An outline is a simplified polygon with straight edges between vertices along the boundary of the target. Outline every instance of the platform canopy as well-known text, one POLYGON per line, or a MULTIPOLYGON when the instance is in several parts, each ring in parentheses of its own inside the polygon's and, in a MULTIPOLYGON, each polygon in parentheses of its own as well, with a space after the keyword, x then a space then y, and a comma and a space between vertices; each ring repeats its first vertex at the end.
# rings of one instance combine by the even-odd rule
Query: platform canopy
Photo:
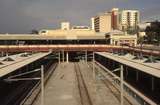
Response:
POLYGON ((107 58, 120 63, 136 69, 139 71, 143 72, 156 77, 159 78, 160 78, 160 63, 158 60, 157 63, 145 63, 143 62, 147 59, 139 60, 141 59, 137 60, 134 60, 133 57, 127 55, 125 56, 120 56, 115 54, 104 52, 97 52, 96 54, 100 55, 107 58))
POLYGON ((94 34, 78 35, 62 35, 64 34, 60 35, 46 35, 30 34, 0 34, 0 40, 89 40, 93 39, 91 40, 105 39, 105 34, 103 33, 96 33, 94 34))

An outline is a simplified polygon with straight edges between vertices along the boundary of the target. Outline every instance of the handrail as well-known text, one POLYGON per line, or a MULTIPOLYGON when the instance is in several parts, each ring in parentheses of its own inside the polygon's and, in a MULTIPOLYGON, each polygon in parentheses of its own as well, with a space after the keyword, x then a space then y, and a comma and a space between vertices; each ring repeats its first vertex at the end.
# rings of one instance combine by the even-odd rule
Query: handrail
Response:
POLYGON ((12 52, 29 51, 49 51, 50 49, 54 50, 58 50, 73 51, 81 51, 85 49, 85 50, 94 51, 98 51, 103 52, 109 50, 109 49, 118 50, 130 51, 133 52, 140 53, 142 52, 144 54, 151 55, 160 56, 160 51, 156 50, 152 51, 154 50, 145 49, 141 49, 137 47, 123 46, 124 47, 120 46, 107 45, 103 44, 99 45, 97 44, 91 45, 87 44, 81 45, 79 44, 75 45, 77 44, 73 45, 70 44, 66 45, 0 45, 0 51, 5 52, 12 52))
MULTIPOLYGON (((145 103, 148 103, 150 105, 158 105, 156 103, 151 100, 147 97, 143 95, 143 94, 138 91, 133 87, 126 82, 124 80, 124 86, 131 90, 132 92, 141 98, 144 102, 145 103)), ((110 71, 101 64, 100 63, 96 61, 96 65, 97 64, 102 68, 108 72, 111 76, 116 77, 117 77, 117 80, 120 81, 120 77, 119 77, 110 71)), ((147 104, 143 104, 145 105, 147 104)))

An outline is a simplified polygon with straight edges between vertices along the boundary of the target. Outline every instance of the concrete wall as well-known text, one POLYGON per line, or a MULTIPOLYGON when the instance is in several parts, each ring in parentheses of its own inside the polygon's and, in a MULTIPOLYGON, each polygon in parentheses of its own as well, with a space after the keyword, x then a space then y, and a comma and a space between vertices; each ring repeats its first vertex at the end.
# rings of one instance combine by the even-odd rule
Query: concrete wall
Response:
POLYGON ((111 37, 110 44, 113 45, 120 45, 124 44, 132 46, 136 46, 137 44, 137 36, 135 35, 111 35, 110 39, 111 37))

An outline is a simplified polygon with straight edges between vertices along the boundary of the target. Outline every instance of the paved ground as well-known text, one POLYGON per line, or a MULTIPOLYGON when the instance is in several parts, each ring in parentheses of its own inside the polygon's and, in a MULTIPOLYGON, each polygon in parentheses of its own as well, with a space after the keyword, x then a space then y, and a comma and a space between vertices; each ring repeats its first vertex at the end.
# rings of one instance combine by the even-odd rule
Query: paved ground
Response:
MULTIPOLYGON (((79 97, 78 92, 76 85, 76 79, 74 70, 74 66, 73 63, 65 63, 58 66, 58 67, 54 73, 49 80, 45 88, 45 105, 80 105, 77 103, 81 103, 79 102, 78 101, 78 95, 79 97)), ((40 98, 38 98, 34 104, 35 105, 40 105, 40 98)))
MULTIPOLYGON (((57 68, 51 77, 46 85, 45 90, 45 105, 81 105, 79 93, 77 85, 77 81, 75 72, 74 67, 74 63, 61 63, 57 68)), ((89 95, 91 96, 91 99, 93 103, 93 105, 120 105, 119 101, 117 99, 110 91, 100 80, 96 80, 96 82, 93 78, 93 73, 91 68, 84 62, 81 62, 79 63, 81 71, 87 87, 89 95)), ((34 105, 40 105, 40 97, 37 97, 39 98, 35 101, 34 105)))
POLYGON ((103 84, 101 80, 97 79, 96 77, 94 78, 93 79, 93 74, 92 67, 89 67, 88 64, 87 66, 85 62, 81 62, 79 63, 84 76, 85 76, 86 83, 87 81, 89 84, 89 90, 92 97, 91 96, 93 103, 94 101, 94 105, 119 105, 119 102, 105 85, 106 84, 103 84), (96 80, 94 79, 96 78, 96 80))

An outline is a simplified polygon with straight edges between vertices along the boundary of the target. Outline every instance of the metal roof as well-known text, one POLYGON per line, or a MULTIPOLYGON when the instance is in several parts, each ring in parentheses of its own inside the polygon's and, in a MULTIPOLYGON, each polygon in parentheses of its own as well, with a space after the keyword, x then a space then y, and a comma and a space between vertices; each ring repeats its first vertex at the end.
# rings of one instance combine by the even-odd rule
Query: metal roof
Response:
POLYGON ((98 34, 84 35, 55 35, 57 36, 53 35, 45 35, 29 34, 0 34, 0 40, 83 40, 98 39, 105 39, 105 35, 103 34, 96 33, 98 34))
POLYGON ((146 73, 156 77, 160 78, 160 63, 158 60, 157 63, 145 63, 143 62, 147 59, 139 60, 134 60, 132 59, 133 57, 127 55, 125 56, 120 56, 113 54, 105 52, 95 52, 98 54, 105 57, 121 63, 133 68, 137 69, 138 70, 146 73))
POLYGON ((46 53, 40 53, 34 54, 28 57, 20 57, 22 58, 18 57, 17 58, 15 61, 8 63, 10 62, 5 63, 6 61, 3 63, 6 65, 1 65, 0 68, 0 77, 2 77, 12 72, 17 70, 18 69, 27 65, 37 60, 46 56, 50 54, 50 52, 46 53))

